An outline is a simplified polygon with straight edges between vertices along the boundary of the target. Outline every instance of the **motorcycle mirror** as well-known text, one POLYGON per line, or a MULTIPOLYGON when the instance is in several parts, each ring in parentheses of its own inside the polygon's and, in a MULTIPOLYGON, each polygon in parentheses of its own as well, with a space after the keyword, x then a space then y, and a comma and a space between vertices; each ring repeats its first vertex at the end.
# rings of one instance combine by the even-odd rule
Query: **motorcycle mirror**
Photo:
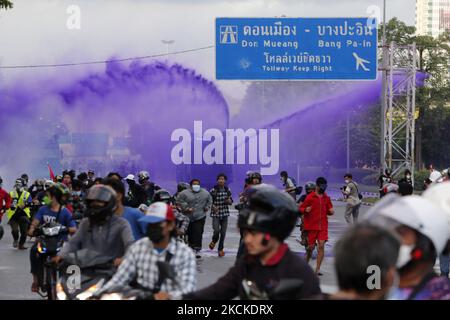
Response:
POLYGON ((302 289, 303 285, 303 280, 297 279, 281 279, 279 283, 276 288, 272 291, 270 295, 270 299, 275 300, 289 300, 298 299, 302 289))

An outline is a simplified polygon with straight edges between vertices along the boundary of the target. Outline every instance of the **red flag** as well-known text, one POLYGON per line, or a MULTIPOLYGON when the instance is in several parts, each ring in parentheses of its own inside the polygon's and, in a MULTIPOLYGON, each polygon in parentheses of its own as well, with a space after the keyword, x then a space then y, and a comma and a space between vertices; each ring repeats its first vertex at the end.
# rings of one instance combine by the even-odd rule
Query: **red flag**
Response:
POLYGON ((50 175, 50 179, 55 182, 56 182, 56 178, 52 169, 50 165, 48 164, 49 173, 50 175))

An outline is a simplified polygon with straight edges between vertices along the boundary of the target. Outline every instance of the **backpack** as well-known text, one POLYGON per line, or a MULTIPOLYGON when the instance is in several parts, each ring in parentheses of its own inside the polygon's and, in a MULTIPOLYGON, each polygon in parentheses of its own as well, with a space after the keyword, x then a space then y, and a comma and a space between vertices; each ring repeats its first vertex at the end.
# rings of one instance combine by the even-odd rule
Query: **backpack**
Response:
POLYGON ((299 186, 297 186, 296 180, 294 178, 290 177, 289 178, 295 187, 295 193, 296 195, 300 195, 302 193, 303 187, 299 186))

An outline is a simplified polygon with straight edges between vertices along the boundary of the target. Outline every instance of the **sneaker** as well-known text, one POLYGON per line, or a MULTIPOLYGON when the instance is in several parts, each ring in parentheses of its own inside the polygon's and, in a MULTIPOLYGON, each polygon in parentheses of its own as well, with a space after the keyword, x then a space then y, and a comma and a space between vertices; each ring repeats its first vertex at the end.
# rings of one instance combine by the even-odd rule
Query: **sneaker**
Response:
POLYGON ((201 253, 199 252, 201 251, 197 251, 195 255, 196 257, 196 259, 201 259, 202 257, 201 253))
POLYGON ((18 240, 14 240, 13 243, 13 247, 16 248, 18 247, 18 240))
POLYGON ((215 247, 216 243, 213 241, 211 241, 210 245, 209 243, 209 247, 212 251, 215 247))
POLYGON ((224 250, 220 250, 219 252, 218 250, 218 256, 220 257, 224 257, 225 255, 225 254, 224 250))

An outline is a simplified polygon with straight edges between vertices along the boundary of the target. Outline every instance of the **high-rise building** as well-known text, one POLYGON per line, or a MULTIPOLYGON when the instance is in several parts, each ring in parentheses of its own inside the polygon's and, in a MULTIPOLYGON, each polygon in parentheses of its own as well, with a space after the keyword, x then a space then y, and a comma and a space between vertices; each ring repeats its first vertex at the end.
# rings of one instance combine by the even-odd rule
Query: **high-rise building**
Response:
POLYGON ((428 35, 436 37, 447 30, 450 31, 450 0, 416 0, 416 33, 419 35, 428 35))

